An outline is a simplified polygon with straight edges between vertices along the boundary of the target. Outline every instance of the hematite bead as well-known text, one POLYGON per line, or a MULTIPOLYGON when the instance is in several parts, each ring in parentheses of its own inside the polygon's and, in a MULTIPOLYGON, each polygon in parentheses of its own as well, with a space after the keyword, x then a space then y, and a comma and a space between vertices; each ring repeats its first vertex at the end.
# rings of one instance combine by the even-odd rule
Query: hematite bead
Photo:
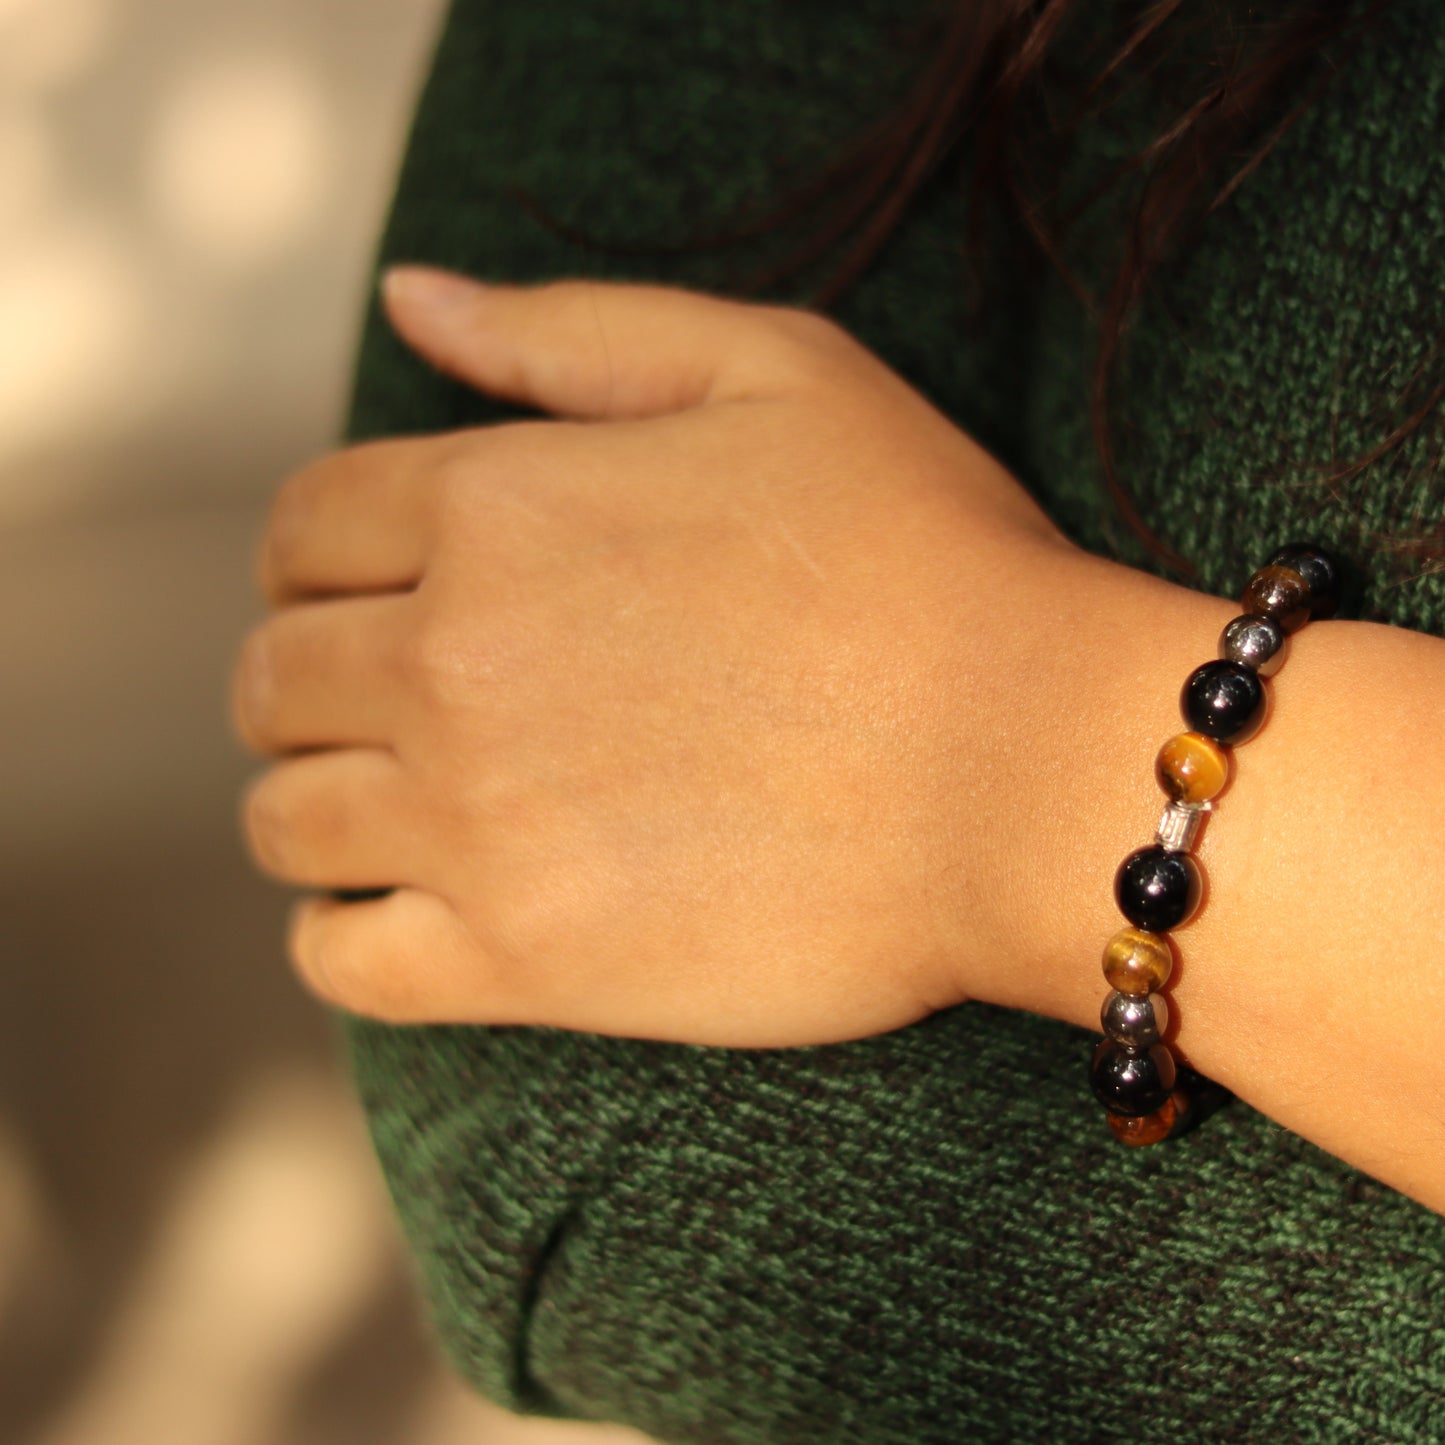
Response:
POLYGON ((1189 853, 1172 851, 1156 844, 1136 850, 1121 863, 1115 877, 1115 896, 1121 913, 1139 928, 1159 933, 1178 926, 1191 916, 1197 908, 1202 888, 1202 879, 1196 862, 1189 853))
POLYGON ((1162 746, 1156 758, 1156 779, 1170 800, 1195 806, 1214 798, 1224 787, 1229 775, 1229 757, 1219 745, 1201 733, 1185 732, 1170 738, 1162 746))
POLYGON ((1263 684, 1251 668, 1241 663, 1227 660, 1215 660, 1202 665, 1189 675, 1182 689, 1180 702, 1183 718, 1190 728, 1226 745, 1232 745, 1245 741, 1255 733, 1263 722, 1265 713, 1265 693, 1263 684))
POLYGON ((1091 1083, 1097 1098, 1110 1113, 1133 1117, 1149 1115, 1163 1106, 1174 1088, 1176 1073, 1173 1057, 1165 1045, 1157 1044, 1146 1050, 1130 1050, 1105 1037, 1099 1041, 1092 1059, 1091 1083))
POLYGON ((1299 573, 1310 590, 1310 616, 1316 619, 1325 619, 1334 615, 1339 603, 1341 580, 1339 564, 1333 556, 1317 545, 1305 543, 1291 543, 1279 549, 1266 560, 1266 567, 1279 566, 1288 567, 1299 573))
POLYGON ((1151 1145, 1167 1139, 1186 1118, 1189 1112, 1189 1100, 1181 1086, 1173 1091, 1165 1103, 1151 1114, 1133 1117, 1106 1113, 1107 1123, 1115 1139, 1124 1144, 1136 1147, 1151 1145))
POLYGON ((1163 936, 1133 927, 1127 927, 1118 931, 1106 946, 1103 958, 1104 974, 1111 988, 1127 994, 1145 994, 1161 988, 1168 982, 1173 966, 1173 956, 1167 940, 1163 936))
POLYGON ((1285 630, 1271 617, 1245 614, 1233 619, 1220 635, 1219 654, 1221 658, 1246 665, 1263 677, 1270 677, 1277 673, 1286 658, 1288 638, 1285 630))
POLYGON ((1276 620, 1286 632, 1294 632, 1310 618, 1311 594, 1309 585, 1298 571, 1289 566, 1265 566, 1254 574, 1247 584, 1241 599, 1242 611, 1248 614, 1268 616, 1276 620))
POLYGON ((1168 1029, 1169 1013, 1167 1002, 1161 993, 1133 994, 1115 991, 1107 996, 1101 1008, 1101 1025, 1103 1032, 1116 1042, 1133 1049, 1146 1049, 1159 1042, 1168 1029))

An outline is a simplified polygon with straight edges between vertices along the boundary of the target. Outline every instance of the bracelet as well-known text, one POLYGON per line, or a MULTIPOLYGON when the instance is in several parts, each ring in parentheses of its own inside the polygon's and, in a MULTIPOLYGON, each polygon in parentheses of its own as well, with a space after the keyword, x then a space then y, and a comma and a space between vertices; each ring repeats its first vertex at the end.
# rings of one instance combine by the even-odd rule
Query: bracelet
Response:
POLYGON ((1113 882, 1116 902, 1129 924, 1111 938, 1104 952, 1104 973, 1111 989, 1100 1011, 1103 1034, 1092 1056, 1091 1083, 1115 1139, 1132 1146, 1152 1145, 1184 1130, 1195 1101, 1164 1038, 1171 1018, 1162 991, 1173 969, 1174 957, 1167 931, 1186 922, 1197 910, 1202 888, 1200 869, 1190 852, 1206 814, 1230 777, 1229 749, 1256 734, 1267 711, 1263 679, 1275 675, 1285 659, 1288 636, 1311 619, 1332 617, 1339 603, 1340 569, 1336 559, 1315 544, 1292 543, 1277 550, 1248 581, 1241 598, 1243 614, 1230 621, 1221 634, 1218 659, 1199 666, 1186 680, 1179 701, 1188 730, 1166 740, 1156 759, 1155 776, 1169 800, 1152 844, 1127 856, 1113 882))

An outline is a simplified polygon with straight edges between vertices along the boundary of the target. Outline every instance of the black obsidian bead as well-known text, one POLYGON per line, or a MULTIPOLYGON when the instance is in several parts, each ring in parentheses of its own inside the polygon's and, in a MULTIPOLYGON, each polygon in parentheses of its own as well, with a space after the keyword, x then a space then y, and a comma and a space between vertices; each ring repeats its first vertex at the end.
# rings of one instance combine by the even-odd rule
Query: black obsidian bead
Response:
POLYGON ((1091 1083, 1096 1096, 1110 1114, 1137 1117, 1151 1114, 1166 1103, 1175 1085, 1176 1071, 1172 1055, 1166 1045, 1156 1044, 1146 1050, 1129 1049, 1106 1037, 1096 1046, 1091 1069, 1091 1083))
POLYGON ((1317 545, 1308 543, 1291 543, 1277 550, 1266 560, 1265 567, 1281 566, 1292 569, 1301 575, 1309 588, 1310 596, 1310 616, 1314 619, 1324 619, 1333 616, 1339 604, 1341 587, 1341 570, 1338 561, 1329 553, 1317 545))
POLYGON ((1123 915, 1137 927, 1157 933, 1177 927, 1188 919, 1197 909, 1202 889, 1202 880, 1196 860, 1186 852, 1169 850, 1158 844, 1142 848, 1127 856, 1117 870, 1114 884, 1116 901, 1123 915))
POLYGON ((1187 678, 1181 693, 1181 714, 1190 728, 1224 745, 1234 745, 1252 737, 1264 720, 1266 697, 1263 685, 1255 671, 1246 664, 1217 658, 1198 667, 1187 678))

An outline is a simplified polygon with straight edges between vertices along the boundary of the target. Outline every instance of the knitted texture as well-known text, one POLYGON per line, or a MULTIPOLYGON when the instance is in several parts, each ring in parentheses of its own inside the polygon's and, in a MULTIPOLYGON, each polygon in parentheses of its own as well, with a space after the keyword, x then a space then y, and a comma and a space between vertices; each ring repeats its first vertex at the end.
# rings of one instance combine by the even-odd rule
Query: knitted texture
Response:
MULTIPOLYGON (((349 1021, 348 1036, 378 1152, 425 1279, 443 1346, 481 1392, 521 1412, 623 1421, 675 1445, 954 1445, 961 1441, 1439 1441, 1445 1438, 1445 1221, 1235 1103, 1168 1148, 1134 1152, 1113 1145, 1083 1084, 1092 1036, 1049 1020, 970 1004, 896 1033, 841 1046, 749 1052, 655 1044, 536 1029, 395 1029, 349 1021)), ((1366 450, 1438 380, 1444 171, 1438 162, 1445 19, 1421 0, 1397 6, 1322 100, 1164 276, 1138 319, 1119 395, 1126 480, 1150 525, 1198 565, 1207 590, 1233 594, 1270 547, 1305 534, 1337 544, 1365 573, 1362 615, 1445 634, 1445 577, 1412 575, 1389 551, 1392 530, 1442 513, 1438 431, 1432 422, 1345 487, 1320 488, 1309 467, 1366 450)), ((382 253, 517 280, 576 273, 719 286, 740 268, 737 252, 620 258, 565 240, 530 217, 518 187, 562 222, 619 243, 681 241, 821 163, 909 80, 904 24, 924 12, 887 0, 457 2, 420 110, 382 253)), ((940 179, 916 204, 874 268, 837 311, 846 325, 1008 463, 1080 545, 1143 565, 1102 492, 1087 416, 1088 325, 1068 293, 1001 262, 989 283, 998 305, 975 317, 958 282, 966 211, 956 185, 940 179)), ((472 425, 507 413, 408 357, 373 310, 365 334, 350 433, 356 437, 472 425)), ((1146 786, 1140 829, 1155 821, 1146 786)))

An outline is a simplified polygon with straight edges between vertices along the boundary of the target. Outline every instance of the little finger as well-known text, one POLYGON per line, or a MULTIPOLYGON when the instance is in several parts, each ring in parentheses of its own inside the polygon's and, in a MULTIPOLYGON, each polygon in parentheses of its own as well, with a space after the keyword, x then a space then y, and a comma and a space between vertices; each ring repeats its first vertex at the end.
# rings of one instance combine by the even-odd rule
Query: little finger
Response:
POLYGON ((328 898, 309 898, 293 907, 286 946, 294 969, 306 987, 324 1001, 357 1014, 393 1023, 519 1023, 529 1021, 505 974, 445 899, 421 889, 401 888, 381 898, 346 902, 328 898))

